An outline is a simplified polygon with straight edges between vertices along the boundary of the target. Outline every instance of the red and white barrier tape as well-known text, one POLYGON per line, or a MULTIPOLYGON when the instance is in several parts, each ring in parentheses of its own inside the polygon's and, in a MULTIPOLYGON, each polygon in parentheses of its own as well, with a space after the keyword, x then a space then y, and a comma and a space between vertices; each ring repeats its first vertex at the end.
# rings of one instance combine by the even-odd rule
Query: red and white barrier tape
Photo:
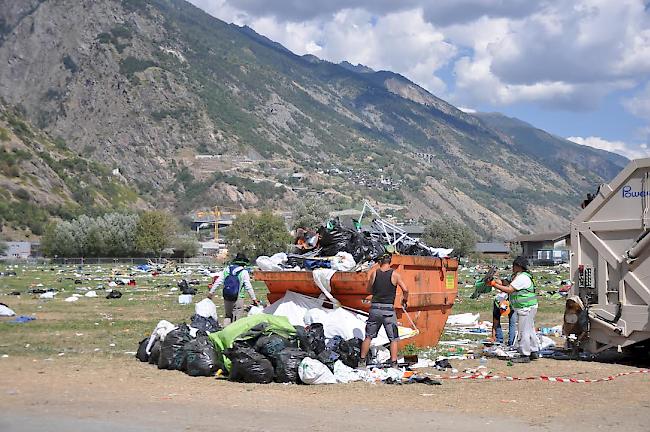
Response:
POLYGON ((599 382, 612 381, 616 378, 636 374, 650 374, 650 370, 642 369, 628 372, 623 372, 603 378, 593 379, 588 378, 584 379, 561 377, 553 377, 542 375, 538 376, 522 377, 474 374, 464 375, 440 376, 433 376, 437 379, 460 380, 495 380, 518 381, 537 380, 550 382, 573 383, 594 383, 599 382))

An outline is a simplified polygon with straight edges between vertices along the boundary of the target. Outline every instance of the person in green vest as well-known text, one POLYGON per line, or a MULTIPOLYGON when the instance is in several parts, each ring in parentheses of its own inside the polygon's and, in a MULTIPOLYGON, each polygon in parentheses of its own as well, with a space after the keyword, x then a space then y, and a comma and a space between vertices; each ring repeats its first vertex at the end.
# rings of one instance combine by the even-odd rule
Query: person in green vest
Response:
POLYGON ((522 256, 517 256, 513 262, 513 279, 508 285, 504 285, 500 279, 496 279, 491 282, 491 285, 498 290, 510 295, 510 305, 514 310, 517 317, 517 337, 515 344, 521 356, 512 360, 516 362, 529 362, 538 358, 539 346, 539 340, 536 333, 534 321, 538 307, 538 303, 533 278, 528 271, 529 264, 527 259, 522 256))

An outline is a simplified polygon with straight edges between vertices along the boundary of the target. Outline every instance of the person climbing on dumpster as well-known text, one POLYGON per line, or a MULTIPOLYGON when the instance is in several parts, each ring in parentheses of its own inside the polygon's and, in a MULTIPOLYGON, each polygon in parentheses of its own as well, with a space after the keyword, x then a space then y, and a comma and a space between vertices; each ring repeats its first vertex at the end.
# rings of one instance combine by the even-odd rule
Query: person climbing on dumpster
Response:
POLYGON ((511 361, 525 363, 538 358, 539 345, 539 341, 535 331, 534 319, 538 308, 538 303, 533 278, 528 271, 528 260, 522 256, 517 256, 513 262, 513 278, 511 282, 505 286, 500 279, 495 279, 491 282, 491 286, 501 291, 510 295, 511 307, 514 309, 517 321, 517 336, 515 344, 521 356, 511 361))
POLYGON ((390 342, 390 362, 392 367, 397 367, 398 341, 398 332, 397 319, 394 306, 398 286, 403 292, 402 306, 406 309, 408 302, 408 290, 400 275, 391 268, 391 254, 384 254, 379 260, 379 268, 371 269, 367 289, 368 293, 372 295, 370 311, 365 330, 366 337, 361 346, 359 367, 366 367, 366 357, 370 348, 371 340, 377 337, 380 327, 383 326, 390 342))
POLYGON ((238 253, 230 265, 225 268, 222 273, 217 276, 213 282, 208 293, 208 298, 212 299, 219 285, 223 285, 222 294, 224 298, 224 317, 225 315, 224 324, 226 325, 239 319, 244 316, 244 300, 247 292, 252 302, 257 307, 259 304, 251 283, 249 274, 245 267, 250 263, 244 254, 238 253))

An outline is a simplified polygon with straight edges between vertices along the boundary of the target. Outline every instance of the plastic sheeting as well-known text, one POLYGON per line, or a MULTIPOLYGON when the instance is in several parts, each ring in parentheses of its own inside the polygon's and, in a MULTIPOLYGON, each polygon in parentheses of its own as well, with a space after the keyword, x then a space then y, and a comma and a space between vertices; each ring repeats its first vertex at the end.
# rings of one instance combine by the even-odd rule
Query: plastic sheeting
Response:
POLYGON ((462 314, 450 315, 447 320, 446 325, 451 326, 460 326, 464 327, 469 326, 478 326, 478 323, 480 315, 479 314, 466 313, 462 314))
POLYGON ((312 275, 315 283, 327 299, 334 304, 337 305, 340 303, 331 295, 331 288, 330 281, 332 277, 336 271, 331 269, 326 269, 322 268, 320 269, 313 270, 312 275))
MULTIPOLYGON (((316 322, 323 324, 326 339, 332 338, 337 335, 346 340, 354 338, 364 339, 367 316, 360 313, 355 313, 345 308, 329 309, 322 307, 323 301, 318 299, 299 294, 288 290, 284 297, 273 304, 264 309, 264 313, 286 317, 292 325, 306 326, 316 322)), ((389 342, 388 338, 382 326, 377 338, 373 339, 372 346, 384 345, 389 342)))

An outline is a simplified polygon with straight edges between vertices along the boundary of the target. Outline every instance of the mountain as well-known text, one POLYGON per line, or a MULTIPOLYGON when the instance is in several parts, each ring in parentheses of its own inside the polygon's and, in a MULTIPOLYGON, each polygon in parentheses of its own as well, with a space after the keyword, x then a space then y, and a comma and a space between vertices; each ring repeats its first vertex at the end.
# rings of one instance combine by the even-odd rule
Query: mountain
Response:
POLYGON ((118 171, 113 172, 106 166, 72 152, 61 138, 54 139, 31 125, 21 117, 21 113, 8 108, 0 101, 0 212, 1 232, 13 238, 21 238, 41 235, 50 217, 70 218, 84 213, 88 214, 99 213, 112 209, 145 208, 146 204, 138 196, 137 192, 128 186, 118 171))
POLYGON ((479 112, 472 114, 477 117, 486 125, 504 134, 504 139, 509 140, 517 144, 518 149, 528 155, 543 161, 545 165, 559 173, 566 172, 569 164, 574 164, 585 170, 600 171, 605 179, 610 179, 620 172, 629 162, 628 158, 609 152, 578 144, 568 140, 552 135, 521 120, 509 117, 499 113, 483 113, 479 112))
POLYGON ((0 11, 0 97, 49 135, 62 138, 73 153, 118 171, 150 206, 169 208, 179 213, 217 205, 224 211, 266 207, 288 211, 305 196, 318 195, 340 208, 360 205, 365 197, 393 216, 426 219, 445 217, 465 222, 483 238, 507 239, 516 233, 563 228, 578 209, 582 196, 612 175, 612 156, 572 147, 575 159, 541 157, 526 134, 512 136, 479 118, 463 112, 400 75, 348 64, 338 65, 310 56, 299 56, 249 28, 226 24, 182 0, 110 0, 89 3, 70 0, 26 0, 5 4, 0 11))

